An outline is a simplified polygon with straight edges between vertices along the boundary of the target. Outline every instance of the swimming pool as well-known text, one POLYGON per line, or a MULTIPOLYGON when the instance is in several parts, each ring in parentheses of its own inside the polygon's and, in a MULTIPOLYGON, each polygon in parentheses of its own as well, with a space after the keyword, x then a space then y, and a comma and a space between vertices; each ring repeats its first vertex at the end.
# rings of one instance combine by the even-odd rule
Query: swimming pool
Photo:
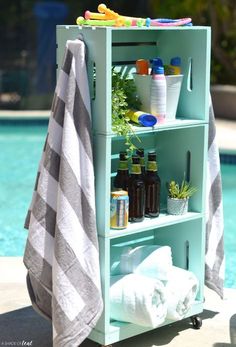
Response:
POLYGON ((222 184, 223 188, 223 196, 224 218, 224 243, 226 263, 225 283, 225 287, 236 288, 236 259, 235 255, 236 251, 236 162, 229 164, 221 163, 222 184))
MULTIPOLYGON (((13 123, 7 122, 0 125, 0 160, 1 164, 0 177, 0 256, 22 256, 24 251, 25 243, 27 236, 27 231, 23 228, 25 216, 31 199, 38 165, 41 155, 47 131, 47 121, 41 121, 31 122, 30 121, 13 123)), ((233 164, 221 164, 223 191, 224 217, 225 231, 226 278, 225 283, 226 287, 236 288, 236 259, 235 255, 236 245, 235 229, 236 221, 235 203, 236 197, 236 160, 233 164)))
POLYGON ((6 124, 0 125, 0 161, 1 165, 0 176, 0 256, 19 256, 23 255, 27 232, 23 227, 25 217, 32 195, 37 169, 45 139, 47 128, 47 122, 21 123, 18 122, 17 125, 10 125, 6 124))

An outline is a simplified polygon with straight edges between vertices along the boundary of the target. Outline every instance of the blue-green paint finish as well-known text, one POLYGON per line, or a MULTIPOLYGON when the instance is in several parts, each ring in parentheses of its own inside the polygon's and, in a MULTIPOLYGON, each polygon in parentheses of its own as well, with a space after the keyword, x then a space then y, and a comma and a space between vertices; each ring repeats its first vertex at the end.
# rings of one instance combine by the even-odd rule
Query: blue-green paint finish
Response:
MULTIPOLYGON (((172 248, 174 265, 187 268, 195 273, 200 283, 199 291, 195 302, 188 316, 199 314, 203 309, 204 269, 205 247, 205 208, 207 147, 208 133, 209 91, 210 61, 210 27, 134 28, 99 28, 73 26, 57 26, 57 57, 58 67, 61 66, 67 39, 75 39, 82 35, 87 47, 87 65, 91 98, 91 103, 93 126, 97 228, 99 236, 100 262, 104 312, 90 335, 91 339, 104 345, 116 342, 151 330, 137 325, 110 321, 110 302, 109 298, 110 278, 110 267, 113 262, 118 259, 122 249, 128 245, 134 246, 146 244, 155 244, 168 245, 172 248), (151 59, 160 55, 167 64, 171 58, 178 55, 182 58, 182 69, 184 75, 176 121, 151 128, 134 127, 142 142, 142 146, 145 150, 145 155, 150 150, 157 150, 158 168, 162 183, 161 190, 161 212, 160 217, 153 219, 146 219, 141 223, 130 224, 126 230, 110 230, 110 195, 113 179, 116 173, 119 152, 125 149, 124 138, 115 136, 111 129, 111 70, 113 66, 120 70, 123 74, 132 78, 132 74, 135 70, 135 60, 140 58, 151 59), (199 189, 189 202, 189 212, 182 216, 170 216, 166 214, 166 201, 167 191, 165 185, 170 179, 181 180, 188 167, 191 183, 199 189), (187 162, 188 152, 191 159, 188 166, 187 162)), ((166 320, 163 325, 173 323, 166 320)), ((137 141, 136 145, 141 146, 137 141)))

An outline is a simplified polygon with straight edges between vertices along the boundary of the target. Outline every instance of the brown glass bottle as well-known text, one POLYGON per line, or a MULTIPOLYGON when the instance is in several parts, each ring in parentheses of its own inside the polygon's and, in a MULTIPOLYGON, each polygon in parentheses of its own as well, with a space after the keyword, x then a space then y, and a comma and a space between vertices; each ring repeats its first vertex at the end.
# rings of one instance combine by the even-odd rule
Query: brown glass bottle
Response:
POLYGON ((144 153, 144 149, 142 148, 138 148, 136 151, 137 156, 141 157, 140 158, 141 174, 142 172, 143 178, 144 180, 145 176, 145 164, 144 153))
POLYGON ((127 153, 125 152, 120 152, 119 155, 119 164, 117 172, 117 174, 114 179, 114 183, 113 184, 115 188, 120 189, 127 191, 128 189, 129 172, 128 167, 128 162, 127 153))
POLYGON ((157 173, 157 169, 156 154, 154 151, 148 153, 148 157, 147 168, 145 176, 145 189, 146 193, 145 204, 145 216, 148 217, 158 217, 160 212, 160 192, 161 182, 160 178, 157 173))
POLYGON ((144 219, 145 205, 145 185, 144 181, 142 177, 140 162, 140 158, 137 156, 132 156, 132 161, 131 172, 129 180, 128 188, 129 202, 129 221, 134 222, 140 222, 144 219))

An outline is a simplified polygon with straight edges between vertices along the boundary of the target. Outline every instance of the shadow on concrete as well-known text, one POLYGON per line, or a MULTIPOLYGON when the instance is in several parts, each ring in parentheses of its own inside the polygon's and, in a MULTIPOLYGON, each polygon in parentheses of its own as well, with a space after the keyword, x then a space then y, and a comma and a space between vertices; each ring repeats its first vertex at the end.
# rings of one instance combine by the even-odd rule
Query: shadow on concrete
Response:
POLYGON ((218 312, 209 310, 205 310, 200 314, 198 315, 203 319, 201 320, 207 319, 209 319, 213 318, 218 314, 220 313, 218 312))
POLYGON ((215 347, 235 347, 236 345, 235 344, 227 343, 216 343, 212 346, 215 347))
MULTIPOLYGON (((189 329, 193 329, 193 335, 195 330, 192 325, 190 318, 187 318, 182 320, 150 331, 130 338, 114 344, 113 347, 143 347, 160 346, 164 346, 168 345, 171 341, 183 331, 189 329)), ((208 310, 204 310, 199 316, 203 319, 210 319, 219 313, 208 310)), ((97 344, 87 339, 81 345, 81 347, 93 347, 97 346, 97 344)), ((219 347, 221 346, 216 346, 219 347)))
POLYGON ((230 329, 230 338, 231 344, 232 346, 236 346, 236 314, 235 314, 231 316, 230 321, 230 325, 229 323, 230 329))
POLYGON ((31 306, 8 312, 0 315, 0 343, 5 343, 6 346, 8 342, 15 342, 15 346, 16 345, 23 342, 33 347, 52 347, 52 330, 50 322, 46 320, 36 313, 31 306))
MULTIPOLYGON (((31 343, 30 346, 35 347, 52 347, 52 330, 51 323, 35 312, 31 306, 20 309, 3 314, 0 317, 0 343, 5 342, 14 342, 18 343, 23 341, 31 343)), ((192 327, 190 317, 182 320, 137 336, 125 340, 115 344, 115 346, 130 347, 159 346, 167 345, 169 343, 181 332, 192 327)), ((208 311, 210 310, 204 310, 200 316, 202 320, 212 318, 219 312, 208 311)), ((98 344, 88 339, 86 339, 81 345, 81 347, 93 347, 98 346, 98 344)), ((214 347, 223 347, 225 344, 215 344, 214 347)), ((236 314, 232 323, 235 330, 236 314)))

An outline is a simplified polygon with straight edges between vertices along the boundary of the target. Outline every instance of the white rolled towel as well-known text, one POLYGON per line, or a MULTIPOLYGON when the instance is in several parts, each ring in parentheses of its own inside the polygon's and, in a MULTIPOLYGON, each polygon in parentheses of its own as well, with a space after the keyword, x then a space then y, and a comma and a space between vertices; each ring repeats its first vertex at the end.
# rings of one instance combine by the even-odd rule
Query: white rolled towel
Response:
POLYGON ((133 248, 126 247, 120 255, 120 260, 111 266, 111 274, 123 274, 134 273, 150 277, 161 280, 168 280, 168 276, 172 266, 172 254, 170 246, 148 245, 144 245, 133 248))
POLYGON ((196 276, 192 272, 173 266, 170 272, 170 276, 168 280, 165 285, 166 292, 167 306, 167 319, 174 320, 178 320, 183 319, 188 312, 192 305, 196 297, 198 290, 199 286, 199 282, 196 276))
POLYGON ((110 305, 111 319, 133 323, 142 326, 154 328, 163 323, 166 317, 167 311, 167 306, 164 291, 165 291, 163 283, 161 281, 135 274, 130 274, 122 276, 111 276, 110 297, 110 305))

